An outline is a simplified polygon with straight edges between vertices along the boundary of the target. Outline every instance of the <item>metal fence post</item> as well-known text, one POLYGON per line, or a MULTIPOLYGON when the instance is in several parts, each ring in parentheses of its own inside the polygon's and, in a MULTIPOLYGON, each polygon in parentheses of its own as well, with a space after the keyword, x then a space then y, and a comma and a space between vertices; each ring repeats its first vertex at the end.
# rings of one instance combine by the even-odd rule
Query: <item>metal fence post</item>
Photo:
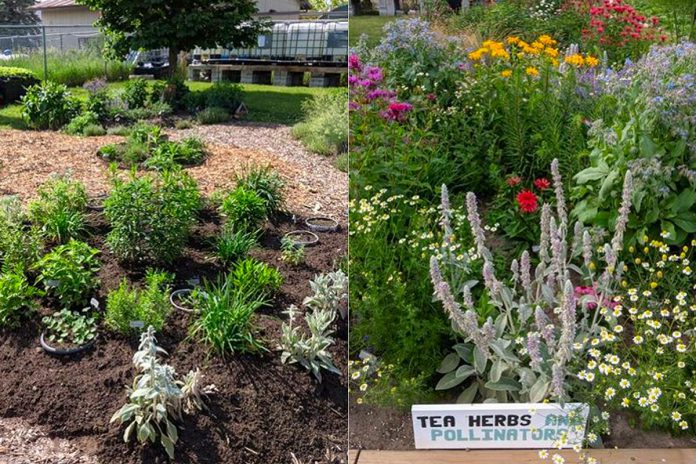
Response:
POLYGON ((48 73, 47 56, 46 35, 46 27, 42 25, 42 35, 43 47, 44 69, 44 80, 47 81, 48 79, 48 73))

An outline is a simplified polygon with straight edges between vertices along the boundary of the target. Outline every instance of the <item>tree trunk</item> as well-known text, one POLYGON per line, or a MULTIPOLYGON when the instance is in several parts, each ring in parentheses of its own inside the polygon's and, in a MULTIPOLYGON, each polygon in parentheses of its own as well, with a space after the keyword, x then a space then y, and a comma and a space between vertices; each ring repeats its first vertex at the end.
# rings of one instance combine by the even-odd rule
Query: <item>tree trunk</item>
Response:
POLYGON ((351 5, 353 10, 353 14, 357 16, 358 15, 360 14, 361 10, 361 0, 350 0, 351 5))
POLYGON ((172 48, 168 48, 168 57, 169 67, 166 74, 170 77, 174 77, 178 70, 178 64, 179 50, 172 48))

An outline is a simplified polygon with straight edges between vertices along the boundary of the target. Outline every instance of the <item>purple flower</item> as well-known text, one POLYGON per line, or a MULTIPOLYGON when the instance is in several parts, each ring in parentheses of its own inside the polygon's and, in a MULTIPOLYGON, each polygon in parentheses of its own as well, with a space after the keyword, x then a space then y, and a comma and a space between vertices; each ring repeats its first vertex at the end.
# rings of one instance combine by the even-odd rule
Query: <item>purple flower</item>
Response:
POLYGON ((348 59, 348 63, 349 69, 359 72, 362 70, 362 65, 360 59, 357 55, 353 53, 353 54, 350 55, 348 59))
POLYGON ((381 82, 383 78, 383 74, 381 68, 375 66, 371 66, 366 69, 365 75, 375 83, 380 82, 381 82))

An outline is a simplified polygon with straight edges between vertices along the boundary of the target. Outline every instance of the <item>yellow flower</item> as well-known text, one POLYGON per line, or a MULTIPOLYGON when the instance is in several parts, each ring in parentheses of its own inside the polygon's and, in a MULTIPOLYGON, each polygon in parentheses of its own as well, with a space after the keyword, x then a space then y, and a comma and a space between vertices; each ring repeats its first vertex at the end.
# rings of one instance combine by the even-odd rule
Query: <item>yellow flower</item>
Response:
POLYGON ((537 68, 530 66, 531 67, 527 67, 525 71, 527 75, 535 77, 539 75, 539 72, 537 68))
POLYGON ((477 50, 468 54, 469 59, 473 61, 477 61, 481 60, 484 55, 489 51, 485 48, 481 48, 477 50))
POLYGON ((585 62, 584 58, 579 54, 575 54, 569 56, 564 59, 565 62, 574 66, 579 67, 583 66, 585 62))
POLYGON ((510 55, 509 54, 505 49, 501 48, 496 48, 491 50, 491 57, 509 59, 510 55))
POLYGON ((508 78, 512 76, 512 70, 510 70, 508 69, 501 72, 501 76, 505 78, 508 78))
POLYGON ((600 63, 599 59, 590 55, 587 55, 585 59, 585 63, 588 67, 593 68, 599 65, 600 63))
POLYGON ((538 41, 536 41, 531 44, 531 46, 534 48, 538 50, 543 50, 545 47, 546 46, 542 43, 538 41))
POLYGON ((557 49, 548 47, 550 48, 548 48, 544 49, 544 53, 548 56, 552 58, 555 58, 559 56, 559 52, 557 49))
POLYGON ((506 42, 511 45, 515 45, 519 43, 520 41, 521 40, 517 37, 513 36, 506 38, 506 42))
POLYGON ((557 44, 557 41, 555 40, 550 36, 545 34, 538 37, 537 41, 547 46, 553 46, 557 44))

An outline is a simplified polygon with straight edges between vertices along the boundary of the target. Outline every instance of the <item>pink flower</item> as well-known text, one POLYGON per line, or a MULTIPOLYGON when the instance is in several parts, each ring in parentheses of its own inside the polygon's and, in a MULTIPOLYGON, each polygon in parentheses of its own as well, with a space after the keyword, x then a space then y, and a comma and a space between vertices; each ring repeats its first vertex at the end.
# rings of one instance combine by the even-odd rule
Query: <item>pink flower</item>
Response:
POLYGON ((394 121, 404 121, 406 118, 406 113, 412 110, 413 106, 411 104, 404 102, 393 102, 389 104, 388 108, 380 113, 383 118, 387 120, 394 121))
POLYGON ((367 68, 365 75, 374 82, 381 82, 383 78, 382 70, 378 67, 370 66, 372 67, 367 68))
POLYGON ((549 188, 550 188, 551 184, 549 180, 545 178, 539 178, 533 181, 535 187, 536 187, 540 190, 545 190, 549 188))
POLYGON ((355 54, 351 54, 348 59, 348 61, 349 69, 358 71, 359 73, 362 69, 362 65, 359 57, 355 54))
POLYGON ((532 192, 528 190, 523 190, 517 195, 516 199, 518 204, 521 211, 525 213, 531 213, 535 212, 538 208, 538 199, 536 195, 532 192))

